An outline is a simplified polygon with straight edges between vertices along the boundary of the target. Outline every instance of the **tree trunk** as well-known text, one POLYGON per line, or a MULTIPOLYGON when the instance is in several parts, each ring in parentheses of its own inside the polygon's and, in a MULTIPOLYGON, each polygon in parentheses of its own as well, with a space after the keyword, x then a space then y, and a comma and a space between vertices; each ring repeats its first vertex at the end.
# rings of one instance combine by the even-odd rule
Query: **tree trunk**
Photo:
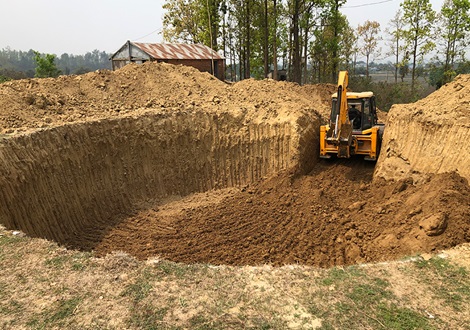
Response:
POLYGON ((251 76, 250 67, 251 47, 250 42, 251 44, 250 33, 251 28, 250 25, 250 8, 251 4, 249 0, 246 0, 246 12, 245 23, 246 33, 245 54, 245 79, 249 79, 251 76))
POLYGON ((279 79, 278 78, 277 61, 277 4, 276 0, 273 0, 273 6, 274 26, 273 45, 273 74, 272 78, 275 80, 279 79))
POLYGON ((293 74, 292 81, 301 84, 301 64, 300 51, 299 28, 300 2, 300 0, 294 0, 293 24, 293 74))
POLYGON ((395 84, 397 84, 398 80, 398 74, 399 56, 399 39, 397 35, 396 44, 396 54, 395 71, 395 77, 394 75, 395 80, 395 84))
POLYGON ((268 15, 268 0, 264 0, 264 44, 263 48, 264 56, 264 77, 267 78, 269 73, 269 52, 268 54, 269 46, 269 36, 268 15))
POLYGON ((334 43, 332 55, 332 82, 336 81, 337 78, 338 64, 337 60, 338 52, 337 46, 338 42, 338 38, 339 30, 338 32, 339 16, 339 0, 335 0, 335 4, 334 25, 334 43))
POLYGON ((417 52, 418 42, 417 35, 416 35, 413 46, 413 56, 412 75, 412 80, 411 89, 413 95, 415 91, 416 67, 417 52))
POLYGON ((307 82, 307 76, 308 66, 307 68, 308 62, 308 38, 309 26, 308 28, 309 22, 306 22, 306 25, 304 33, 304 54, 303 66, 304 64, 303 71, 303 84, 306 84, 307 82))
POLYGON ((366 56, 366 78, 369 78, 369 58, 370 54, 368 53, 366 56))

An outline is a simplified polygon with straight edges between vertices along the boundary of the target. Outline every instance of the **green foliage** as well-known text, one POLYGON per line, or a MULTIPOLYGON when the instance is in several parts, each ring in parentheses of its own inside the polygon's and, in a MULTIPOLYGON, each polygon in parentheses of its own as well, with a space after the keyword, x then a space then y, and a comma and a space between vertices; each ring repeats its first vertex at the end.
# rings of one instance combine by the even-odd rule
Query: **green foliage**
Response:
POLYGON ((393 104, 411 103, 416 101, 429 95, 432 91, 430 88, 424 88, 424 85, 417 83, 413 91, 411 86, 408 82, 398 83, 393 83, 382 81, 375 82, 371 79, 365 77, 351 76, 349 83, 349 88, 354 91, 372 91, 376 97, 378 108, 383 111, 388 111, 393 104))
POLYGON ((343 62, 349 66, 353 58, 354 36, 345 17, 338 10, 346 1, 322 0, 318 1, 308 0, 303 1, 297 0, 282 1, 264 0, 166 0, 163 7, 166 11, 163 20, 165 41, 203 43, 216 49, 222 49, 227 58, 227 66, 230 78, 237 80, 251 77, 264 78, 267 70, 274 67, 288 70, 290 79, 300 82, 333 81, 337 75, 336 71, 343 62), (309 58, 313 58, 312 65, 308 65, 309 58), (307 71, 311 67, 311 74, 307 71))
POLYGON ((429 71, 429 81, 430 85, 436 87, 434 88, 438 89, 443 85, 445 80, 444 75, 444 66, 440 65, 437 65, 433 64, 432 66, 431 64, 431 68, 429 71))
POLYGON ((424 54, 427 54, 435 48, 434 36, 432 32, 432 28, 436 18, 436 14, 431 5, 430 0, 403 0, 405 1, 399 5, 403 8, 403 19, 406 26, 403 30, 403 37, 411 55, 412 71, 412 83, 411 87, 414 92, 417 75, 416 72, 417 65, 422 61, 424 54))
POLYGON ((345 39, 351 36, 351 29, 345 16, 338 13, 337 14, 333 2, 328 2, 324 5, 331 7, 326 7, 323 12, 321 22, 322 26, 314 31, 315 41, 311 44, 310 51, 314 73, 314 77, 313 81, 318 83, 327 82, 335 83, 337 78, 337 73, 333 77, 332 72, 337 70, 334 67, 339 68, 342 60, 349 60, 353 52, 350 47, 353 47, 353 44, 349 45, 345 39), (340 49, 340 45, 346 45, 344 49, 340 49))
POLYGON ((464 58, 466 46, 468 46, 470 33, 470 0, 446 0, 444 3, 439 16, 439 26, 437 31, 441 37, 440 40, 441 51, 445 58, 443 68, 442 83, 446 83, 452 80, 457 74, 454 69, 454 62, 457 56, 464 58))
POLYGON ((162 8, 166 10, 163 19, 163 26, 164 24, 163 35, 164 39, 171 42, 175 42, 180 41, 192 43, 201 43, 202 39, 200 36, 203 29, 201 25, 201 17, 198 16, 202 11, 202 1, 184 0, 166 0, 162 8))
POLYGON ((376 21, 371 21, 367 20, 363 25, 358 25, 357 31, 361 44, 359 48, 359 53, 366 56, 366 76, 369 76, 369 60, 371 56, 379 52, 378 46, 378 42, 382 39, 379 34, 380 34, 380 23, 376 21))
MULTIPOLYGON (((31 50, 27 52, 12 50, 9 47, 4 49, 0 50, 0 76, 3 76, 9 79, 18 79, 31 78, 35 76, 35 68, 38 66, 35 60, 36 56, 35 52, 31 50)), ((65 74, 79 74, 97 70, 100 69, 111 69, 110 54, 96 50, 95 50, 84 55, 73 55, 65 53, 54 59, 57 69, 61 71, 65 74)))
POLYGON ((35 55, 34 59, 36 63, 36 70, 35 77, 40 78, 55 77, 60 76, 61 72, 56 66, 54 62, 57 57, 53 54, 45 54, 43 57, 40 53, 35 51, 35 55))
POLYGON ((450 68, 446 69, 445 64, 441 63, 434 63, 430 65, 429 76, 429 84, 437 89, 438 89, 443 85, 451 81, 460 74, 470 74, 470 61, 464 61, 455 64, 450 68))
POLYGON ((3 75, 0 75, 0 83, 2 83, 10 80, 12 79, 8 77, 3 75))

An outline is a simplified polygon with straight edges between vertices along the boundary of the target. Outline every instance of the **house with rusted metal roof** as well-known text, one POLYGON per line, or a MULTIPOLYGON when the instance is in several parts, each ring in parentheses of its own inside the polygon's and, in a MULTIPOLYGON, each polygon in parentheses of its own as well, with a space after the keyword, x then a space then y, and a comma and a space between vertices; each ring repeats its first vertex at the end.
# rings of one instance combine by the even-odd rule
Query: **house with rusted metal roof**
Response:
POLYGON ((112 66, 113 70, 118 69, 130 63, 136 63, 140 64, 149 61, 163 62, 176 65, 180 64, 194 67, 203 72, 208 72, 220 79, 224 81, 225 73, 225 58, 209 47, 201 44, 182 44, 160 43, 143 43, 127 41, 118 51, 111 56, 112 66))

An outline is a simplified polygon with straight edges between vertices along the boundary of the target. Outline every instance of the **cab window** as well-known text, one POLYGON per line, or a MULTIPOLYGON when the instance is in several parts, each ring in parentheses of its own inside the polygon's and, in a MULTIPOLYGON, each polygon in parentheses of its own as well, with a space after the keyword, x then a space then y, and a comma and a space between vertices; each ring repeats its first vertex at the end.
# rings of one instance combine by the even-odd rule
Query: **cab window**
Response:
POLYGON ((363 110, 364 108, 362 115, 362 128, 363 130, 371 128, 373 124, 373 115, 371 109, 371 104, 369 99, 365 99, 363 102, 363 110))

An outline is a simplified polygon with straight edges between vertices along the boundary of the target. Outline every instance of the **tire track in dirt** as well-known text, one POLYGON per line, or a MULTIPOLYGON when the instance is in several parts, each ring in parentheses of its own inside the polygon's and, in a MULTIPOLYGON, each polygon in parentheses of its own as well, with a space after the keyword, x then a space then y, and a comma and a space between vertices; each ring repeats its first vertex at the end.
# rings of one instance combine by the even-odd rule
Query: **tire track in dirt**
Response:
MULTIPOLYGON (((295 176, 285 173, 249 186, 223 200, 218 204, 185 210, 174 219, 171 226, 175 229, 175 235, 150 234, 160 228, 148 222, 144 224, 138 214, 126 220, 113 230, 120 238, 113 240, 113 236, 107 237, 95 247, 98 254, 103 255, 115 249, 123 249, 127 252, 143 259, 157 255, 172 260, 189 263, 201 262, 215 264, 248 265, 272 264, 277 265, 297 263, 310 265, 329 266, 399 258, 409 253, 424 252, 455 244, 456 240, 468 240, 470 208, 468 201, 470 194, 467 182, 454 174, 438 175, 422 186, 417 187, 405 182, 372 182, 373 164, 366 163, 361 159, 320 162, 308 176, 295 176), (424 209, 418 214, 413 214, 415 205, 406 202, 410 197, 419 199, 432 191, 438 192, 451 184, 459 188, 451 203, 446 199, 432 201, 448 214, 449 229, 440 236, 428 237, 420 226, 420 219, 427 217, 430 213, 424 209), (128 223, 139 222, 140 238, 119 246, 120 239, 130 236, 128 223), (141 246, 149 246, 144 251, 141 246)), ((182 199, 181 208, 185 204, 182 199)))

